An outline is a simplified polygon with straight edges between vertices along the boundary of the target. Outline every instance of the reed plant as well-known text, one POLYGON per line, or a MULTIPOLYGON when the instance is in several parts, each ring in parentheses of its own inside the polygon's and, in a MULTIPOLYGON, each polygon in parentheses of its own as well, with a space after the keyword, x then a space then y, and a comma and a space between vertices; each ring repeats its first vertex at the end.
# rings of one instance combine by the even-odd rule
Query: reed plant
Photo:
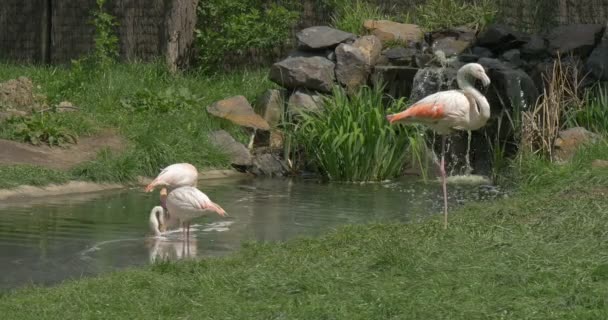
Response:
POLYGON ((608 105, 608 88, 604 85, 598 85, 585 92, 583 102, 578 109, 573 110, 569 115, 567 120, 568 126, 581 126, 586 128, 591 131, 605 135, 608 134, 608 112, 606 112, 608 105))
POLYGON ((329 180, 340 181, 380 181, 398 176, 408 161, 417 161, 420 167, 424 167, 422 151, 424 153, 422 130, 416 126, 390 126, 386 120, 385 114, 405 109, 405 100, 388 98, 388 105, 385 109, 383 102, 386 98, 381 87, 370 87, 364 86, 349 95, 340 87, 335 87, 332 95, 323 97, 323 111, 308 111, 299 113, 299 121, 289 130, 297 149, 304 153, 314 167, 329 180))

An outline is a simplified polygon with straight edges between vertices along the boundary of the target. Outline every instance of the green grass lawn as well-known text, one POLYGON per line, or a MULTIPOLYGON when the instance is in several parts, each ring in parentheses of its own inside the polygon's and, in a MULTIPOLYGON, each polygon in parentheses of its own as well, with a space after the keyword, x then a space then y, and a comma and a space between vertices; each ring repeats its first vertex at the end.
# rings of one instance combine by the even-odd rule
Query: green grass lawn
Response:
POLYGON ((230 257, 196 261, 160 264, 67 283, 51 288, 27 288, 0 296, 0 314, 5 319, 334 319, 608 319, 608 170, 591 168, 591 159, 608 157, 608 147, 602 145, 586 151, 570 165, 558 167, 531 160, 523 161, 518 172, 519 192, 514 196, 494 202, 468 205, 453 212, 449 229, 444 232, 439 216, 423 223, 407 224, 383 224, 347 226, 318 239, 299 239, 277 244, 250 243, 230 257))
MULTIPOLYGON (((0 82, 23 76, 30 77, 52 104, 67 100, 80 107, 81 111, 53 115, 51 120, 43 120, 49 125, 55 125, 81 136, 91 135, 103 128, 114 128, 129 141, 129 149, 121 155, 101 151, 96 160, 78 167, 70 172, 42 175, 38 184, 44 184, 44 177, 67 175, 74 179, 98 181, 121 182, 133 181, 138 175, 155 176, 163 166, 177 162, 191 162, 200 169, 211 168, 223 168, 229 165, 227 157, 208 142, 207 135, 211 130, 225 129, 242 142, 246 138, 242 130, 228 122, 209 115, 204 108, 215 101, 236 95, 243 95, 252 101, 266 89, 276 87, 267 78, 267 70, 240 71, 228 74, 204 75, 193 72, 172 77, 160 64, 134 64, 116 64, 106 70, 71 71, 67 68, 53 67, 23 66, 11 64, 0 64, 0 82)), ((0 171, 0 178, 4 186, 22 184, 21 176, 12 173, 20 168, 6 168, 0 171)), ((8 125, 0 129, 0 137, 19 140, 8 125)))

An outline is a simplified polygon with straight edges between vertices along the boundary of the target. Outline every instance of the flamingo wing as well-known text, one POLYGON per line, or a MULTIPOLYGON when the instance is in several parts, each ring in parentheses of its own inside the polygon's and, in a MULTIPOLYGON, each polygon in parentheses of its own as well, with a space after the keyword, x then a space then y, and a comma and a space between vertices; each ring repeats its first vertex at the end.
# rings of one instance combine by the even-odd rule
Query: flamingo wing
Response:
POLYGON ((391 124, 396 122, 411 123, 420 123, 433 126, 435 130, 442 131, 446 130, 438 130, 437 126, 447 129, 459 125, 462 121, 466 121, 468 117, 467 113, 470 106, 470 102, 463 92, 458 90, 449 90, 435 93, 424 98, 418 101, 405 110, 395 114, 388 115, 387 119, 391 124))
POLYGON ((172 187, 189 186, 196 186, 198 179, 198 172, 194 166, 190 164, 186 163, 177 163, 169 166, 163 169, 160 173, 145 189, 146 192, 152 191, 156 186, 163 185, 167 185, 172 187))
POLYGON ((208 210, 216 212, 222 217, 226 213, 221 207, 210 200, 208 196, 196 188, 194 187, 181 187, 174 190, 168 195, 167 201, 171 203, 182 210, 191 211, 204 211, 208 210))

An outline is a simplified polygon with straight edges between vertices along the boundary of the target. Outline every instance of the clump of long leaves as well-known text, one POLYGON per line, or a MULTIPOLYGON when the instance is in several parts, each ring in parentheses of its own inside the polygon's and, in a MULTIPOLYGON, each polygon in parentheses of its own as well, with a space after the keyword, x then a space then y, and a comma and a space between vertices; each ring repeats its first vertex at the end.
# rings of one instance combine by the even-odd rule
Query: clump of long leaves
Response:
POLYGON ((608 87, 601 85, 595 85, 592 89, 585 92, 583 103, 576 109, 572 111, 567 120, 568 125, 572 127, 577 126, 582 126, 597 133, 608 134, 608 112, 606 112, 608 105, 608 87))
POLYGON ((364 86, 349 97, 341 87, 334 87, 333 95, 324 97, 323 111, 318 112, 310 111, 300 113, 299 123, 294 126, 292 134, 295 145, 305 153, 315 167, 330 180, 339 181, 380 181, 398 176, 409 159, 420 162, 422 158, 418 153, 422 151, 419 143, 422 138, 420 129, 415 126, 390 126, 385 117, 387 113, 404 110, 405 106, 404 99, 391 99, 385 109, 383 101, 385 97, 380 87, 372 88, 364 86))

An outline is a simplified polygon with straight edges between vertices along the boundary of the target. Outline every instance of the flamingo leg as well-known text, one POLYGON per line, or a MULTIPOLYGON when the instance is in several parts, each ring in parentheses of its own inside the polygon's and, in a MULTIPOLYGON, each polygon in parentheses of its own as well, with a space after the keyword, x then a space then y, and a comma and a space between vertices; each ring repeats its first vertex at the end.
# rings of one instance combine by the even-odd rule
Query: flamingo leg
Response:
POLYGON ((442 178, 442 185, 444 201, 444 229, 447 229, 448 223, 448 207, 447 184, 447 180, 445 166, 445 153, 446 135, 442 135, 441 152, 441 166, 440 170, 442 178))

